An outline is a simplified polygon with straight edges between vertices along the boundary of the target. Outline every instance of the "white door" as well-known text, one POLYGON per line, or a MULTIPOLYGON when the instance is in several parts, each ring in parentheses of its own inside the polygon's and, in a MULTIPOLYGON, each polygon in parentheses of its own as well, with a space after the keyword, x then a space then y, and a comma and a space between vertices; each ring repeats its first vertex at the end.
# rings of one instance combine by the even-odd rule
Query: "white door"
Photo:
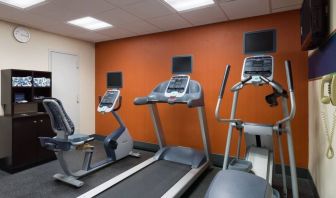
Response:
POLYGON ((49 63, 50 65, 50 69, 52 72, 52 97, 59 99, 62 103, 66 112, 74 123, 75 127, 75 131, 78 132, 79 130, 80 111, 79 102, 79 59, 77 55, 75 55, 50 51, 50 59, 49 63))

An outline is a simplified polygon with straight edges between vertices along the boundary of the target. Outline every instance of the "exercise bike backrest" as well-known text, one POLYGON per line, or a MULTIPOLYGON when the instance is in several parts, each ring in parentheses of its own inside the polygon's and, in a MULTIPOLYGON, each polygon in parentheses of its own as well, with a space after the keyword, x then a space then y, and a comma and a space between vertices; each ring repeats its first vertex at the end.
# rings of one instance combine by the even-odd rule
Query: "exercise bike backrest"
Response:
POLYGON ((53 131, 56 133, 58 138, 62 138, 67 139, 67 137, 74 134, 75 129, 74 125, 72 121, 64 109, 63 105, 62 105, 61 101, 55 98, 45 98, 42 103, 50 118, 53 131))

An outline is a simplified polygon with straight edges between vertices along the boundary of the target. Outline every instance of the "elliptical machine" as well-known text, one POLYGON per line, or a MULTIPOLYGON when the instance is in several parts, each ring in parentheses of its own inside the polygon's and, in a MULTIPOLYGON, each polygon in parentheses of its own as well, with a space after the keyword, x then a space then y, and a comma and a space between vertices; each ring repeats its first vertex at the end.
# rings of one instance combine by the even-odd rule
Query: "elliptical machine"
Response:
POLYGON ((295 160, 290 121, 294 118, 296 108, 292 76, 291 65, 290 61, 285 61, 286 70, 289 93, 282 88, 282 86, 273 80, 274 69, 272 56, 264 55, 245 58, 240 82, 234 85, 230 91, 234 93, 230 119, 221 118, 219 113, 224 92, 230 69, 230 65, 227 65, 218 99, 215 114, 216 117, 219 122, 228 123, 229 127, 224 158, 223 170, 218 173, 212 182, 205 197, 210 198, 228 197, 237 198, 258 198, 262 197, 267 198, 279 198, 279 192, 272 188, 273 162, 274 155, 273 150, 273 133, 277 138, 281 163, 283 189, 283 193, 286 198, 287 194, 286 179, 284 160, 282 148, 281 135, 286 133, 287 139, 290 164, 292 192, 294 198, 298 198, 298 191, 295 160), (281 96, 282 108, 284 118, 278 121, 274 124, 270 124, 248 123, 236 118, 236 109, 239 91, 248 84, 252 84, 257 86, 268 85, 272 87, 274 92, 265 98, 267 103, 272 107, 277 106, 277 98, 281 96), (235 158, 229 164, 229 153, 233 128, 237 129, 239 133, 237 153, 235 158), (246 147, 246 157, 240 158, 241 137, 244 132, 246 147), (291 103, 291 110, 288 114, 287 99, 289 96, 291 103))
POLYGON ((48 137, 39 137, 40 141, 42 147, 55 152, 58 160, 65 174, 56 173, 53 177, 56 179, 79 188, 85 183, 77 179, 87 175, 92 172, 109 165, 129 155, 137 157, 141 155, 132 151, 133 145, 133 141, 126 127, 117 113, 121 106, 121 101, 120 90, 122 82, 122 76, 121 72, 115 72, 113 73, 108 73, 108 80, 107 78, 108 85, 108 89, 102 98, 96 111, 103 113, 107 113, 111 112, 119 124, 119 128, 114 131, 104 139, 104 147, 107 158, 92 165, 91 162, 94 150, 94 146, 90 145, 89 142, 93 141, 94 137, 81 134, 74 134, 75 129, 73 123, 63 107, 61 101, 55 98, 48 98, 43 100, 43 104, 50 118, 53 131, 58 135, 52 138, 48 137), (64 152, 79 150, 85 153, 82 167, 83 168, 73 173, 69 168, 64 156, 64 152), (119 100, 117 108, 116 105, 119 100))

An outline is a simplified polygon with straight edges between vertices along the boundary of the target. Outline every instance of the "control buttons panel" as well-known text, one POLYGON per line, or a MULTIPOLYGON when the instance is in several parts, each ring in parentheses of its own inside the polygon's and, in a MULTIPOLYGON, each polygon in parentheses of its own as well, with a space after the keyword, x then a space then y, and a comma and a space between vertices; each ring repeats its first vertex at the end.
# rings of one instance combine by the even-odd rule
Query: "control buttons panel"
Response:
POLYGON ((263 55, 259 56, 254 56, 245 58, 243 68, 241 80, 243 80, 251 76, 252 78, 251 80, 246 83, 258 84, 262 84, 265 83, 261 80, 260 76, 262 76, 270 80, 273 80, 273 72, 274 68, 273 63, 273 57, 268 55, 263 55))
POLYGON ((107 90, 103 97, 102 98, 99 105, 98 106, 97 111, 100 112, 109 112, 113 111, 115 104, 116 104, 120 94, 120 91, 115 89, 111 89, 113 90, 107 90))
POLYGON ((169 82, 167 88, 165 92, 165 96, 168 97, 183 97, 186 92, 189 84, 190 78, 190 76, 186 75, 176 75, 172 77, 169 82))

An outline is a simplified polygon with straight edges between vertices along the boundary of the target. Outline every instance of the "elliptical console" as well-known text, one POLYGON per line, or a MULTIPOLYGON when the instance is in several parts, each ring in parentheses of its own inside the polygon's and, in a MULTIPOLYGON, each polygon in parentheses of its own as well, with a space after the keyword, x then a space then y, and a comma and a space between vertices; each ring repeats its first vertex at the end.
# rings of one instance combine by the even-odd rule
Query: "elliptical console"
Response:
POLYGON ((264 83, 265 83, 265 81, 261 79, 261 76, 271 81, 273 80, 274 67, 273 62, 273 57, 268 55, 262 55, 258 56, 254 56, 245 58, 243 66, 243 72, 242 70, 241 80, 243 81, 248 78, 252 78, 246 82, 245 83, 255 84, 260 85, 264 83))

